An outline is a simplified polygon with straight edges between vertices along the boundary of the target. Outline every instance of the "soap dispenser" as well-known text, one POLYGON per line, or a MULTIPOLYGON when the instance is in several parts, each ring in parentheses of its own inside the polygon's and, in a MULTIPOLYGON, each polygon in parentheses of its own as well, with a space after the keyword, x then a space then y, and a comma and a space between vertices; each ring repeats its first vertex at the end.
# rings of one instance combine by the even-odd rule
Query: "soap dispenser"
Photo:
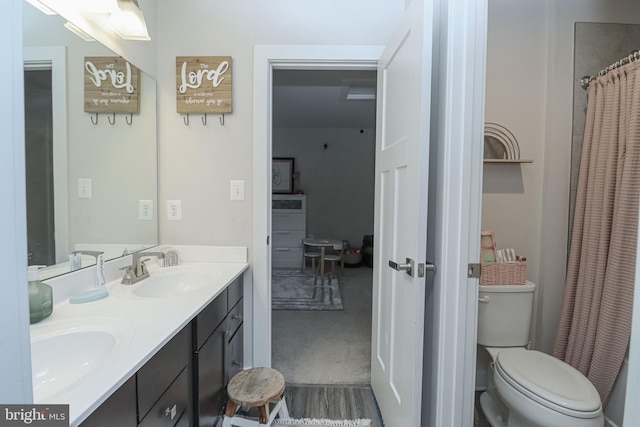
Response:
POLYGON ((53 310, 52 287, 40 281, 40 274, 38 270, 43 266, 34 265, 28 267, 28 288, 29 300, 30 322, 31 324, 39 322, 51 315, 53 310))

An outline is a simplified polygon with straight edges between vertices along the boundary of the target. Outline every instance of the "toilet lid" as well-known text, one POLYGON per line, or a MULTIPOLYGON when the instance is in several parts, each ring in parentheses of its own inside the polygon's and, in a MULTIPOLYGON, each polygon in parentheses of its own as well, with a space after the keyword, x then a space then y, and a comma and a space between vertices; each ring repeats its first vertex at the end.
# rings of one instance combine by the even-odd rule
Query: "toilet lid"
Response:
POLYGON ((529 396, 543 404, 550 404, 557 410, 565 409, 571 412, 592 412, 600 410, 601 406, 600 396, 591 382, 577 370, 569 365, 547 354, 522 348, 508 348, 499 352, 496 359, 498 370, 505 380, 518 385, 529 392, 529 396))

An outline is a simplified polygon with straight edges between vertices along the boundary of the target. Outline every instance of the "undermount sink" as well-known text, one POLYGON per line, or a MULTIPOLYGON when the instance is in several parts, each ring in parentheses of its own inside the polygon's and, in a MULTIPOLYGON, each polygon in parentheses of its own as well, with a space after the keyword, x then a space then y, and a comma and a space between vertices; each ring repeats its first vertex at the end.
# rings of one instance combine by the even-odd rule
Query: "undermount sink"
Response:
POLYGON ((161 272, 151 275, 135 286, 132 292, 136 296, 148 298, 164 297, 168 297, 190 292, 197 290, 210 283, 214 278, 212 274, 203 271, 193 270, 181 270, 167 273, 161 272))
POLYGON ((74 386, 88 375, 104 366, 126 350, 133 338, 133 329, 129 324, 119 322, 100 324, 89 324, 79 327, 77 323, 53 322, 49 324, 32 328, 31 344, 33 389, 35 402, 42 402, 53 398, 57 395, 74 386), (62 353, 66 357, 58 357, 62 353))

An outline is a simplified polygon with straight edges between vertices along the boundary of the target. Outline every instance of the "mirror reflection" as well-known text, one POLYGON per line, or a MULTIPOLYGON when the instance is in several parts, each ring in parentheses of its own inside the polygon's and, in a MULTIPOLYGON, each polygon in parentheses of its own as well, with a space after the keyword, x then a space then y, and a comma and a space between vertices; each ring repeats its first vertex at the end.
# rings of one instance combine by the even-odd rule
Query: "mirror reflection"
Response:
POLYGON ((156 245, 158 241, 157 200, 156 88, 155 81, 144 72, 140 73, 140 108, 138 114, 100 114, 84 113, 84 58, 88 56, 118 56, 97 42, 84 40, 64 27, 65 20, 57 15, 46 15, 24 2, 25 110, 25 143, 27 178, 27 217, 29 265, 47 265, 41 270, 43 279, 94 264, 95 258, 90 251, 103 251, 106 260, 156 245))

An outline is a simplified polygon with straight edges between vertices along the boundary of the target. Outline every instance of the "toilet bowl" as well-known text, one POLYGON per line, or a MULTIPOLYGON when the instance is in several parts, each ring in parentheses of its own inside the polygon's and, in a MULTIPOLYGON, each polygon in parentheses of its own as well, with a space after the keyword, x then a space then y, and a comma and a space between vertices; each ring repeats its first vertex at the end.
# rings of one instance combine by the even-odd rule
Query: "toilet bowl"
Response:
MULTIPOLYGON (((497 393, 509 412, 505 418, 507 427, 548 427, 552 426, 575 427, 603 427, 604 420, 600 398, 594 386, 578 371, 569 365, 547 354, 522 348, 508 348, 498 351, 495 359, 493 379, 497 393)), ((490 397, 495 399, 495 395, 490 397)))
POLYGON ((604 418, 599 394, 591 382, 578 371, 564 362, 544 353, 524 348, 528 342, 529 331, 535 285, 528 281, 526 285, 480 286, 478 320, 478 343, 481 349, 487 351, 491 359, 486 390, 479 399, 482 411, 492 427, 604 427, 604 418))

